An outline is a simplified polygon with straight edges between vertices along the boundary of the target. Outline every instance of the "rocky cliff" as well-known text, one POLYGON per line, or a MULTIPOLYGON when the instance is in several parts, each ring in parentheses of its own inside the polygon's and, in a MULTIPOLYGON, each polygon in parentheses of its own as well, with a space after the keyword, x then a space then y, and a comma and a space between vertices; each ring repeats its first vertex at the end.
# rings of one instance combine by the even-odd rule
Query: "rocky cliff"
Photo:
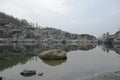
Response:
POLYGON ((20 20, 18 19, 0 12, 0 42, 6 42, 4 43, 9 42, 55 42, 53 43, 60 42, 64 43, 69 42, 95 42, 96 40, 97 39, 93 36, 88 34, 84 34, 78 35, 80 34, 74 34, 60 30, 61 29, 49 28, 36 28, 30 25, 27 21, 23 19, 24 20, 20 20))
POLYGON ((115 32, 117 33, 111 34, 110 35, 107 31, 107 34, 102 35, 102 36, 99 40, 98 38, 98 43, 101 43, 99 44, 103 43, 111 45, 116 44, 120 44, 120 31, 115 32))

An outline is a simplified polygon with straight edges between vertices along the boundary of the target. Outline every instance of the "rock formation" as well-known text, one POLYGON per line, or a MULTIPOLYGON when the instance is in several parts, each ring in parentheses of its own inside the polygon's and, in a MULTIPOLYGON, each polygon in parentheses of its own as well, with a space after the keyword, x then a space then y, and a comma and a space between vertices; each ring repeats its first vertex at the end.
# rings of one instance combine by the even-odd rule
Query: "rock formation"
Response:
POLYGON ((67 59, 66 52, 59 49, 54 49, 56 50, 51 50, 45 51, 39 54, 39 57, 44 60, 62 60, 67 59))
POLYGON ((42 42, 53 43, 72 43, 70 42, 85 43, 83 42, 87 43, 96 42, 96 38, 94 36, 86 34, 80 34, 82 35, 77 34, 73 34, 65 31, 59 30, 61 29, 49 28, 36 28, 31 25, 25 20, 20 20, 13 17, 5 14, 5 13, 0 12, 0 43, 34 43, 39 42, 44 43, 42 42))

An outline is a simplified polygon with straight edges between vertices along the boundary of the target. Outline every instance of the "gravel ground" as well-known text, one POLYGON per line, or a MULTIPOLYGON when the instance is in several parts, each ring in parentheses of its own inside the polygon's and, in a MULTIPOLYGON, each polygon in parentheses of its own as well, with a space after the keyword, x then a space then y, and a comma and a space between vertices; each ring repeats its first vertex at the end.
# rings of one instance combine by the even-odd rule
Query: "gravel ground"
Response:
POLYGON ((118 72, 111 72, 99 75, 98 75, 91 77, 90 77, 86 79, 82 79, 85 80, 120 80, 120 71, 116 71, 118 72))

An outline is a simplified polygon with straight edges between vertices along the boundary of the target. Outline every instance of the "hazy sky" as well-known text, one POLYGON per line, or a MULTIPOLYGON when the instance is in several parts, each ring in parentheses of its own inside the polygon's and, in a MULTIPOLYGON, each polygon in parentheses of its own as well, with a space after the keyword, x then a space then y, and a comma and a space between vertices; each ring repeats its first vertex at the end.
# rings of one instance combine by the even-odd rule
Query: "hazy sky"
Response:
POLYGON ((97 36, 99 36, 106 32, 114 33, 116 31, 120 28, 120 0, 0 0, 0 11, 1 11, 19 18, 23 18, 29 21, 30 22, 38 22, 40 26, 44 26, 45 27, 47 26, 56 28, 64 30, 69 32, 81 34, 84 33, 91 34, 97 36))

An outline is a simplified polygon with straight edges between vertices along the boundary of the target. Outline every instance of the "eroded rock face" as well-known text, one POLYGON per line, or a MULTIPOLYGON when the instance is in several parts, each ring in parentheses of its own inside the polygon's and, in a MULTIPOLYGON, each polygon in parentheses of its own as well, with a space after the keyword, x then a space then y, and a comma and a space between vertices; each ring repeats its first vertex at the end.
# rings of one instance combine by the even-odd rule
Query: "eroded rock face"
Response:
POLYGON ((20 20, 8 15, 4 13, 0 12, 0 42, 15 43, 29 43, 33 42, 36 43, 34 42, 49 43, 69 43, 73 42, 80 43, 92 43, 96 42, 97 38, 93 36, 88 34, 75 34, 60 30, 61 29, 49 28, 50 27, 44 28, 36 28, 29 23, 25 20, 24 19, 20 20))
POLYGON ((39 54, 39 57, 44 60, 62 60, 67 59, 66 52, 59 49, 53 49, 55 50, 51 50, 45 51, 39 54))

